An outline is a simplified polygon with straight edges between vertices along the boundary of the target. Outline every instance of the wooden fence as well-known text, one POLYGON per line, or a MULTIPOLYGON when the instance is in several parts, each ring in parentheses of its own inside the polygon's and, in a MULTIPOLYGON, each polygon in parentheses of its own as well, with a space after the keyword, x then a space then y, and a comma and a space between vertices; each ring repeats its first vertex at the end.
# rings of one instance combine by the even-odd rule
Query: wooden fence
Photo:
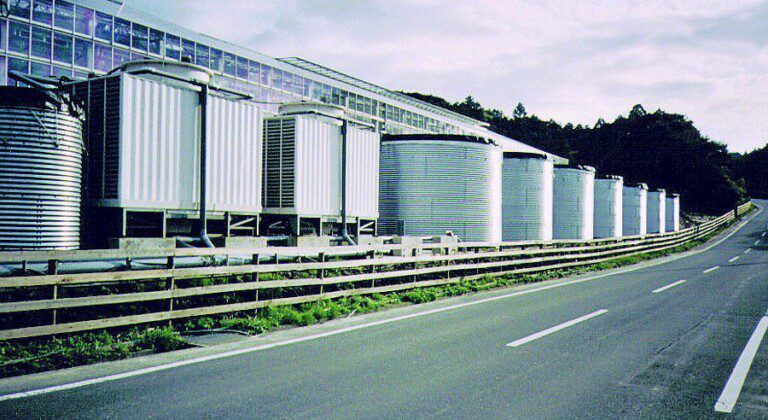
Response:
POLYGON ((16 339, 176 320, 200 316, 255 310, 272 305, 286 305, 356 295, 390 292, 459 282, 487 275, 523 274, 588 265, 673 248, 708 235, 747 212, 753 205, 749 203, 711 221, 679 231, 661 234, 583 241, 385 245, 313 248, 274 247, 239 249, 191 249, 126 251, 116 250, 30 252, 0 252, 0 264, 17 264, 23 275, 28 264, 46 262, 47 274, 0 276, 0 339, 16 339), (107 271, 77 274, 59 274, 58 269, 62 263, 77 261, 118 260, 128 263, 125 271, 107 271), (177 268, 175 262, 181 257, 220 257, 249 255, 247 264, 177 268), (131 262, 143 258, 163 258, 166 262, 162 269, 130 270, 131 262), (265 254, 272 256, 269 263, 263 263, 265 254), (296 296, 285 297, 286 289, 296 296))

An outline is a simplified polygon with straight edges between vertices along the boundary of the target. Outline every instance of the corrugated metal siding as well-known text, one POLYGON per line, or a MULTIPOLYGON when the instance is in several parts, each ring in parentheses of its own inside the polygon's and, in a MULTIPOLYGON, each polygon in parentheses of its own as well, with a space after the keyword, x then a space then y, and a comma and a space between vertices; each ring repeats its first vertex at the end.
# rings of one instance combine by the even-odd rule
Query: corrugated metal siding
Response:
POLYGON ((266 119, 264 123, 263 164, 263 178, 262 201, 264 206, 271 209, 288 208, 294 208, 295 196, 295 178, 294 174, 295 162, 296 118, 291 118, 266 119))
POLYGON ((525 158, 504 158, 502 173, 502 237, 504 241, 533 240, 551 240, 553 236, 553 160, 525 158))
POLYGON ((666 197, 666 220, 665 224, 668 231, 680 231, 680 196, 674 197, 666 197))
POLYGON ((320 216, 339 215, 341 206, 341 141, 340 126, 333 121, 312 117, 298 116, 296 127, 296 141, 295 178, 296 186, 295 209, 297 214, 309 216, 320 216))
POLYGON ((585 170, 570 168, 559 168, 555 167, 554 172, 553 239, 576 239, 587 240, 593 238, 594 230, 594 172, 585 170))
POLYGON ((623 235, 628 236, 645 235, 647 232, 647 190, 643 188, 625 186, 623 189, 623 235))
POLYGON ((647 231, 649 234, 656 233, 664 233, 666 230, 665 226, 666 218, 666 193, 662 191, 648 191, 647 216, 647 231))
POLYGON ((501 148, 491 145, 457 141, 400 141, 382 142, 380 177, 380 229, 386 234, 421 236, 443 235, 447 231, 452 231, 464 241, 500 242, 501 238, 501 148))
POLYGON ((211 95, 208 100, 207 121, 207 187, 206 191, 208 208, 212 211, 223 211, 257 213, 261 211, 262 143, 262 117, 259 107, 253 103, 234 100, 211 95))
POLYGON ((198 93, 194 91, 129 75, 122 75, 121 122, 119 207, 138 208, 192 210, 198 207, 199 123, 198 93))
POLYGON ((623 231, 622 227, 623 223, 623 181, 618 179, 595 179, 595 191, 594 230, 594 238, 600 238, 621 237, 623 231))
POLYGON ((367 130, 363 130, 349 127, 347 134, 347 172, 346 176, 347 184, 346 195, 348 215, 367 219, 379 219, 379 168, 380 134, 367 130))

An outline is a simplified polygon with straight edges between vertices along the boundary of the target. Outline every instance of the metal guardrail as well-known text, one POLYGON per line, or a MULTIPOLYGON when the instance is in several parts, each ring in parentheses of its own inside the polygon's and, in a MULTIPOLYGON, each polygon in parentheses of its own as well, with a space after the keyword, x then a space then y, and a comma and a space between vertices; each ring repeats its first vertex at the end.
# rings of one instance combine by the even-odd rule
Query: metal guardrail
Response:
POLYGON ((706 223, 671 233, 584 241, 571 241, 397 245, 309 248, 183 249, 161 251, 127 251, 113 250, 43 252, 0 252, 0 262, 25 265, 29 262, 48 261, 49 274, 0 277, 0 290, 8 296, 31 290, 49 290, 46 298, 0 301, 0 317, 51 314, 37 325, 18 327, 19 323, 0 323, 0 340, 25 338, 167 321, 200 316, 255 310, 272 305, 287 305, 357 295, 390 292, 453 283, 489 275, 522 274, 594 264, 620 258, 669 249, 706 236, 749 210, 753 204, 747 203, 730 212, 706 223), (145 258, 167 258, 167 267, 160 269, 74 274, 57 274, 58 264, 63 261, 145 258), (229 255, 252 255, 251 263, 246 265, 181 268, 174 268, 174 258, 194 256, 224 256, 229 255), (155 290, 100 295, 97 290, 68 297, 60 293, 67 288, 94 289, 138 284, 158 281, 165 287, 155 290), (180 304, 184 299, 214 299, 228 295, 239 295, 236 302, 217 302, 186 308, 180 304), (302 287, 304 292, 299 296, 259 298, 259 292, 302 287), (295 256, 291 262, 262 264, 259 255, 267 254, 295 256), (113 309, 122 305, 146 305, 145 313, 122 315, 113 309), (92 319, 63 320, 68 311, 85 311, 92 319), (198 284, 200 279, 222 279, 232 280, 221 284, 198 284), (351 256, 355 258, 328 261, 328 257, 351 256), (393 250, 408 256, 392 256, 393 250), (434 255, 422 255, 422 251, 432 251, 434 255))

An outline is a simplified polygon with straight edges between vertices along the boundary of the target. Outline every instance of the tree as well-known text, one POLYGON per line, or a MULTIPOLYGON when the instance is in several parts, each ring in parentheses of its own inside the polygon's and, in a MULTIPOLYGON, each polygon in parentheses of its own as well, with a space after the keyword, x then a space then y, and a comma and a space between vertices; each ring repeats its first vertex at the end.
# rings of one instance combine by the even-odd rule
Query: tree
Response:
POLYGON ((629 114, 629 118, 637 118, 646 115, 647 113, 644 108, 640 104, 636 104, 631 110, 629 114))
POLYGON ((525 108, 521 102, 519 102, 513 112, 513 117, 516 119, 523 118, 527 116, 527 112, 525 108))

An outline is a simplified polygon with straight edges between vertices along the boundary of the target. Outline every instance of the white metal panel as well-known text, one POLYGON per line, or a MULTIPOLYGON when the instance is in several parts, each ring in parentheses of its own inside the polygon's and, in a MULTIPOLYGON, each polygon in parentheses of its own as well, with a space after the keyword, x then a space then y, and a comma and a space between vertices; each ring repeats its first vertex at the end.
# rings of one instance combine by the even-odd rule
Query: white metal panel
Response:
POLYGON ((497 242, 501 240, 501 148, 493 144, 485 144, 463 140, 428 139, 406 140, 407 136, 393 136, 396 140, 383 140, 381 153, 380 216, 380 227, 383 233, 416 236, 442 235, 451 230, 464 241, 497 242))
POLYGON ((198 184, 197 169, 199 149, 199 127, 194 121, 199 117, 198 94, 194 91, 138 77, 123 74, 121 84, 120 171, 118 207, 135 208, 195 210, 198 203, 198 184))
POLYGON ((666 225, 667 231, 680 231, 680 196, 676 194, 666 197, 666 225))
POLYGON ((622 227, 623 221, 623 179, 618 178, 595 179, 595 189, 594 230, 594 238, 600 238, 621 237, 623 231, 622 227))
POLYGON ((347 155, 346 162, 347 166, 346 175, 347 186, 346 195, 347 212, 348 216, 366 219, 379 219, 379 169, 380 135, 372 131, 349 127, 347 133, 347 155))
POLYGON ((623 191, 623 235, 628 236, 645 235, 647 231, 647 188, 643 183, 641 186, 624 186, 623 191))
POLYGON ((206 191, 208 208, 211 211, 258 213, 262 210, 261 198, 262 156, 262 118, 260 108, 254 103, 211 95, 208 100, 207 119, 207 187, 206 191))
POLYGON ((593 238, 594 230, 594 170, 589 170, 571 167, 555 167, 554 174, 553 239, 576 239, 587 240, 593 238))
POLYGON ((665 229, 666 215, 666 192, 663 190, 648 191, 647 220, 647 231, 649 234, 656 233, 663 233, 667 230, 665 229))
POLYGON ((502 237, 504 241, 533 240, 551 240, 553 236, 553 177, 554 165, 552 159, 508 157, 504 157, 502 168, 502 237))
POLYGON ((340 123, 329 119, 306 116, 298 116, 296 127, 295 185, 296 190, 295 201, 295 209, 297 214, 307 216, 318 216, 339 215, 341 207, 341 144, 340 123))

